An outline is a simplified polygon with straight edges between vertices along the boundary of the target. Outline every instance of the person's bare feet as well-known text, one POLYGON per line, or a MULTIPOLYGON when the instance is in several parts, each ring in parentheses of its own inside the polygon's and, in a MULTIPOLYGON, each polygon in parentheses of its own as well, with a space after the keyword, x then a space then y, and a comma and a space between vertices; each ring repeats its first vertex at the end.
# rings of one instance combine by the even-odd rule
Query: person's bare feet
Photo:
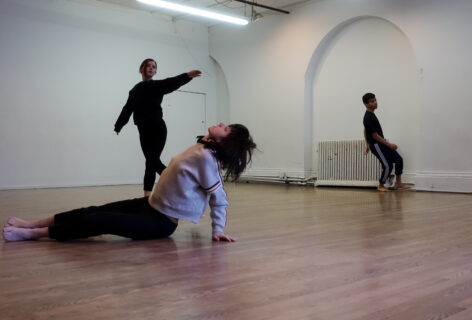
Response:
POLYGON ((396 183, 395 185, 395 189, 399 190, 403 190, 408 189, 411 187, 403 183, 396 183))
POLYGON ((151 191, 144 191, 144 197, 149 197, 151 195, 151 191))
POLYGON ((387 188, 386 188, 383 186, 379 185, 377 188, 378 191, 381 192, 390 192, 391 190, 387 188))
POLYGON ((33 224, 31 222, 15 217, 10 217, 5 225, 6 226, 10 226, 20 228, 34 228, 33 224))
POLYGON ((12 226, 5 226, 3 229, 3 238, 7 241, 12 242, 17 241, 34 240, 40 238, 39 233, 35 230, 39 230, 38 229, 34 229, 20 228, 12 226))

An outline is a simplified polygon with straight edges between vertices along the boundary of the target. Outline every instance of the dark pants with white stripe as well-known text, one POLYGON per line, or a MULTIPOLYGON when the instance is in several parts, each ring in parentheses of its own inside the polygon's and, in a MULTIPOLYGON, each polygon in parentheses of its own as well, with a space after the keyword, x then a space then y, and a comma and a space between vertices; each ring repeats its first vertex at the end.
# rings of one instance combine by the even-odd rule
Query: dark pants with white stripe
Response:
POLYGON ((385 184, 388 178, 391 173, 393 168, 393 164, 395 164, 395 175, 401 175, 403 171, 403 160, 397 151, 390 148, 383 144, 379 143, 375 143, 373 144, 369 144, 370 149, 373 154, 378 158, 381 164, 382 168, 382 172, 379 181, 381 184, 385 184))
POLYGON ((61 241, 84 238, 106 234, 111 234, 138 240, 155 239, 168 237, 175 231, 177 224, 171 221, 167 216, 156 210, 149 205, 148 197, 140 198, 109 203, 101 206, 94 206, 77 209, 57 214, 54 217, 54 225, 49 228, 49 237, 61 241))

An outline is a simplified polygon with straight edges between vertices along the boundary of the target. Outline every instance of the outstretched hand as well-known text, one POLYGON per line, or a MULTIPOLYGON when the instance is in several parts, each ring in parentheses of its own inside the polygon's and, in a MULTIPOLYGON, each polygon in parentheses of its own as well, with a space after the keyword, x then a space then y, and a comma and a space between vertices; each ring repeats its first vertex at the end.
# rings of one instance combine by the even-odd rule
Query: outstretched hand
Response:
POLYGON ((190 78, 194 78, 200 76, 202 72, 199 70, 192 70, 187 73, 187 74, 190 78))
POLYGON ((212 236, 212 240, 215 241, 220 241, 235 242, 236 240, 236 239, 226 235, 222 234, 215 234, 212 236))

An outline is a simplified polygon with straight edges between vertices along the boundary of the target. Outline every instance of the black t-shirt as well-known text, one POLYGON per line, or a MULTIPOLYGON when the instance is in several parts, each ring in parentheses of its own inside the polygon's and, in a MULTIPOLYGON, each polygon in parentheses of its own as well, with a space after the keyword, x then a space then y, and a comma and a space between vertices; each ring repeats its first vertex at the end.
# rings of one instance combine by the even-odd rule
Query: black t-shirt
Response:
POLYGON ((364 117, 363 122, 367 141, 370 145, 371 144, 378 142, 372 137, 373 133, 377 133, 379 135, 383 138, 384 138, 381 125, 380 124, 376 116, 373 112, 366 111, 364 117))

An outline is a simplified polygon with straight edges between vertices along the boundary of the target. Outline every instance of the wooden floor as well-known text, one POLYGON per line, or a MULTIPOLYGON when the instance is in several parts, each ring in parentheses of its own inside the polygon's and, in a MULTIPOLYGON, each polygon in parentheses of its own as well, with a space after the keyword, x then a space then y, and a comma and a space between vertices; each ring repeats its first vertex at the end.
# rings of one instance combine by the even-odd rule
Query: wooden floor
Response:
MULTIPOLYGON (((238 238, 236 243, 212 243, 208 215, 199 224, 181 223, 172 238, 156 241, 133 241, 113 236, 105 236, 79 241, 64 243, 47 240, 0 244, 0 319, 140 319, 309 319, 313 320, 428 319, 472 320, 472 195, 400 191, 383 194, 371 189, 345 189, 256 184, 227 184, 230 205, 227 233, 238 238)), ((136 197, 142 193, 139 186, 0 191, 0 217, 3 221, 11 215, 34 219, 77 207, 136 197)))

